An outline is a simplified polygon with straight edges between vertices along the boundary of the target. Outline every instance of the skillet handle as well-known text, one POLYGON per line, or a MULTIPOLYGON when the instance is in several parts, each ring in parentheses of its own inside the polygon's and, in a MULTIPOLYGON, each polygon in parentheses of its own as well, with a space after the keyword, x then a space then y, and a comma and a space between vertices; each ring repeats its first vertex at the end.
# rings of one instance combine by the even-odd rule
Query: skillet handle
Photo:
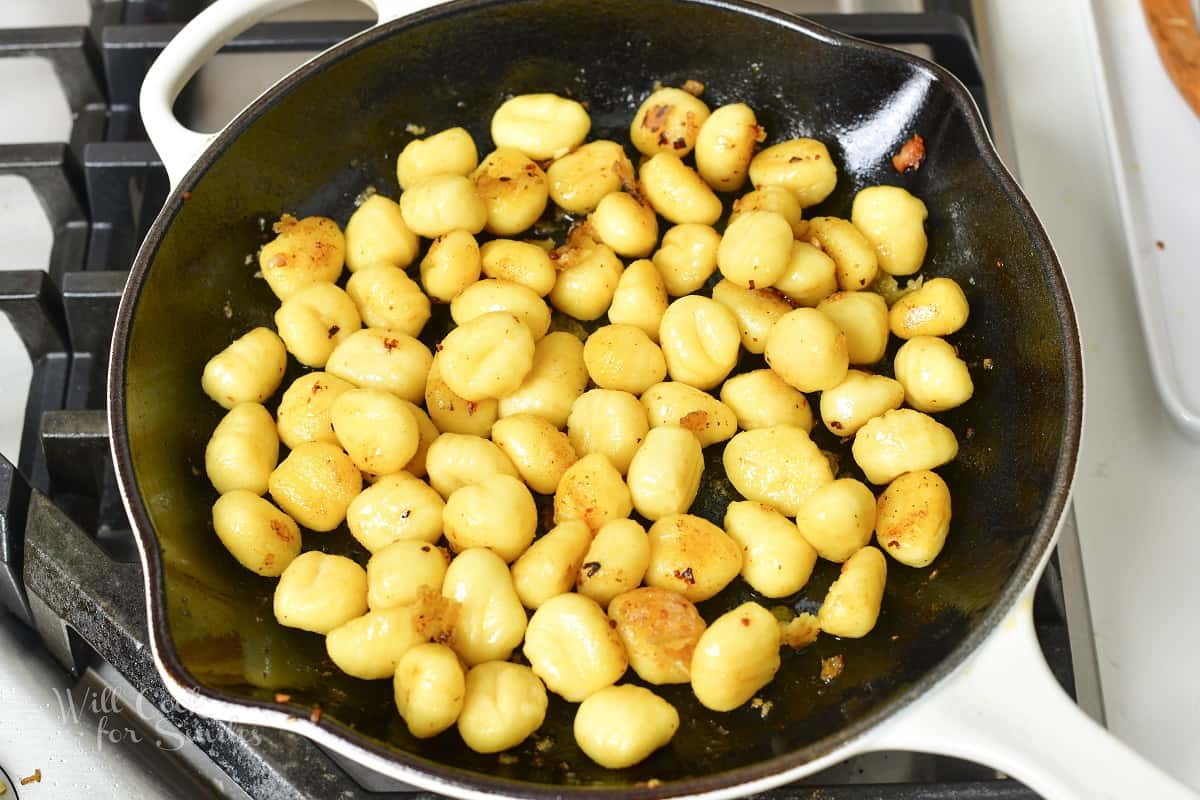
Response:
MULTIPOLYGON (((232 39, 252 26, 279 11, 303 3, 307 0, 216 0, 193 19, 170 41, 148 70, 140 91, 139 103, 143 124, 149 138, 164 163, 172 188, 177 187, 193 164, 220 132, 202 133, 186 127, 174 116, 173 105, 183 88, 200 67, 232 39)), ((376 10, 379 24, 440 4, 444 0, 361 0, 376 10)))
POLYGON ((892 750, 927 752, 963 758, 995 768, 1014 777, 1050 800, 1151 797, 1161 800, 1194 800, 1200 796, 1144 759, 1085 714, 1060 687, 1041 654, 1032 620, 1033 592, 1031 587, 972 658, 917 703, 876 730, 860 748, 867 751, 892 750))

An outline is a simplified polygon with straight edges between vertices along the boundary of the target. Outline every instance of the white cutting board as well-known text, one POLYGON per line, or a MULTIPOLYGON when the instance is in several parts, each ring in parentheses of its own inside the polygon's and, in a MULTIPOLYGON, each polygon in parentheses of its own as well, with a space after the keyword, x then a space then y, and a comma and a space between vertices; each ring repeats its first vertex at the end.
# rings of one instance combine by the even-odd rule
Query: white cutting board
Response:
POLYGON ((1200 271, 1200 120, 1173 84, 1161 62, 1139 2, 1132 0, 1094 0, 1092 42, 1101 104, 1134 281, 1137 302, 1158 389, 1170 415, 1193 436, 1200 437, 1200 271))

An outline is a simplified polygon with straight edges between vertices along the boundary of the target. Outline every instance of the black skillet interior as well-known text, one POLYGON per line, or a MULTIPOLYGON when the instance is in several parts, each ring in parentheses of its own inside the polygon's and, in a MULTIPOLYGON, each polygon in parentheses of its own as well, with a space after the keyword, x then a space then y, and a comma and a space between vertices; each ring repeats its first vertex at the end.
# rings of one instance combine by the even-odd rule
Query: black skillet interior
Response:
MULTIPOLYGON (((968 121, 967 96, 925 65, 804 28, 787 18, 725 4, 663 0, 518 0, 503 4, 471 2, 429 14, 423 24, 370 34, 300 80, 290 80, 251 116, 193 184, 187 201, 174 199, 150 236, 162 239, 138 258, 153 260, 132 317, 125 386, 126 424, 139 497, 158 537, 169 632, 166 662, 189 683, 229 699, 270 702, 278 690, 302 707, 320 704, 326 718, 403 752, 476 774, 455 773, 469 782, 496 777, 537 783, 622 785, 708 776, 796 752, 796 763, 829 747, 835 735, 931 672, 976 629, 1016 570, 1030 566, 1035 530, 1042 545, 1075 443, 1075 332, 1053 257, 1027 207, 1015 201, 968 121), (426 742, 411 739, 393 709, 390 683, 342 678, 325 658, 321 637, 279 628, 269 605, 274 582, 243 571, 215 540, 208 513, 215 496, 203 474, 203 446, 222 412, 200 392, 199 377, 205 361, 253 325, 270 324, 276 301, 256 274, 254 255, 280 213, 331 215, 344 224, 366 186, 396 197, 394 161, 413 124, 431 131, 463 124, 487 153, 489 116, 506 96, 552 90, 588 101, 594 136, 627 141, 627 121, 657 81, 674 86, 689 78, 703 81, 709 106, 742 100, 755 108, 771 142, 807 135, 826 141, 841 171, 837 189, 823 205, 806 213, 847 216, 856 190, 879 182, 905 186, 928 204, 930 247, 924 274, 958 279, 972 304, 971 321, 952 339, 972 367, 976 396, 965 408, 941 416, 961 440, 960 458, 940 471, 952 487, 956 517, 946 549, 931 569, 915 570, 891 563, 883 614, 874 633, 857 642, 826 637, 802 652, 786 651, 779 677, 760 693, 766 704, 717 715, 697 705, 686 686, 660 689, 679 710, 684 725, 669 747, 623 773, 600 769, 577 751, 570 730, 573 708, 555 699, 544 728, 507 758, 470 753, 453 730, 426 742), (888 159, 913 132, 924 136, 929 155, 919 171, 900 176, 888 159), (822 658, 844 655, 845 673, 827 685, 818 678, 822 658)), ((720 446, 708 450, 708 474, 695 511, 719 522, 731 492, 720 474, 720 446)), ((765 603, 814 611, 837 570, 823 563, 799 596, 765 603)), ((306 535, 305 547, 356 552, 344 531, 306 535)), ((739 583, 701 607, 708 619, 752 594, 739 583)), ((822 446, 848 451, 832 437, 818 435, 822 446)), ((858 475, 847 457, 842 472, 858 475)))

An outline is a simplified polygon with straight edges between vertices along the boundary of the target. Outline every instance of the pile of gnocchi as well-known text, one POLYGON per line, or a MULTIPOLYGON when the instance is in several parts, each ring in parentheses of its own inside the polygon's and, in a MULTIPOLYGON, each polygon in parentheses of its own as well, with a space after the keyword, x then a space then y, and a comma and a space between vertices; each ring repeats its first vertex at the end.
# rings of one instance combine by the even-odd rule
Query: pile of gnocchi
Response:
POLYGON ((675 708, 644 685, 689 683, 701 705, 721 713, 747 704, 779 669, 781 646, 804 647, 818 636, 865 637, 879 618, 889 558, 909 567, 927 567, 943 547, 951 520, 950 490, 934 469, 957 457, 957 436, 931 415, 964 404, 974 393, 969 368, 946 339, 966 323, 969 305, 959 284, 945 277, 896 283, 921 269, 927 247, 924 203, 896 185, 859 190, 848 219, 802 214, 832 193, 839 173, 824 143, 803 137, 761 148, 767 135, 745 103, 710 109, 690 83, 654 91, 639 108, 629 130, 639 166, 616 141, 586 141, 592 121, 584 104, 552 94, 521 95, 503 102, 490 121, 494 150, 480 161, 472 135, 458 127, 409 143, 398 156, 399 201, 370 193, 341 228, 328 217, 281 218, 258 257, 262 277, 280 301, 272 328, 254 328, 209 360, 202 375, 203 390, 227 411, 207 443, 206 473, 219 494, 211 513, 216 535, 236 560, 259 576, 277 577, 273 610, 280 624, 323 635, 331 662, 356 679, 393 679, 396 708, 414 737, 432 737, 455 726, 468 747, 485 754, 513 748, 540 728, 551 692, 578 706, 573 732, 582 751, 608 769, 634 765, 670 741, 680 722, 675 708), (696 607, 740 577, 765 601, 801 592, 819 558, 843 564, 818 611, 783 620, 754 600, 707 621, 696 607), (743 499, 729 503, 721 525, 690 513, 711 447, 721 447, 725 476, 743 499), (832 458, 812 441, 814 392, 821 424, 846 443, 867 482, 838 475, 832 458), (301 546, 343 526, 371 554, 366 563, 301 546), (557 214, 574 222, 563 243, 522 238, 538 221, 557 214), (419 340, 436 303, 447 304, 455 327, 431 347, 419 340), (309 370, 284 390, 273 415, 265 405, 280 388, 290 356, 309 370), (894 359, 894 378, 868 370, 884 358, 891 334, 904 341, 894 359), (749 180, 719 233, 726 197, 749 180), (540 525, 537 495, 552 508, 552 524, 540 525))

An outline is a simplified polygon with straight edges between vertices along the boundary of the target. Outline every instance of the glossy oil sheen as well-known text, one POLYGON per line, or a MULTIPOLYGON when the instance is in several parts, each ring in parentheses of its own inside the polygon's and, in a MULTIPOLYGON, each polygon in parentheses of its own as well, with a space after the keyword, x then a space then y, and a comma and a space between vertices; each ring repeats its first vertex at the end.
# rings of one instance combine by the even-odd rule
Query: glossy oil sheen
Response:
MULTIPOLYGON (((152 523, 163 562, 149 565, 165 590, 166 662, 185 681, 230 700, 268 703, 278 689, 303 706, 320 704, 326 721, 406 762, 475 788, 528 793, 543 784, 625 787, 652 778, 668 782, 654 794, 708 789, 794 766, 832 749, 861 723, 899 701, 906 690, 944 670, 954 648, 973 646, 1030 573, 1062 510, 1078 440, 1080 395, 1077 335, 1060 273, 1040 226, 980 136, 966 93, 935 68, 749 7, 663 0, 518 0, 507 4, 461 3, 360 37, 236 121, 222 153, 210 154, 188 180, 189 200, 173 197, 134 267, 135 307, 120 322, 114 368, 119 459, 138 523, 152 523), (959 459, 940 470, 954 494, 954 521, 946 548, 930 569, 913 570, 891 561, 882 616, 872 635, 854 642, 825 637, 803 652, 784 651, 781 671, 759 695, 772 706, 768 716, 748 707, 720 715, 701 708, 686 685, 658 690, 678 708, 683 725, 671 743, 638 766, 614 773, 594 765, 573 743, 573 707, 553 697, 544 728, 515 751, 516 763, 468 751, 453 730, 426 741, 410 738, 392 706, 390 681, 364 682, 340 676, 326 659, 321 637, 279 628, 270 610, 273 582, 244 571, 218 544, 208 517, 215 495, 203 475, 204 444, 222 413, 199 389, 205 361, 253 325, 270 324, 276 301, 247 258, 270 237, 270 223, 281 214, 327 214, 344 224, 365 186, 396 197, 395 156, 408 140, 409 122, 432 131, 463 124, 486 154, 490 113, 512 93, 552 91, 589 101, 592 136, 628 141, 627 122, 656 81, 679 86, 686 78, 703 81, 707 103, 747 102, 773 141, 810 135, 826 142, 841 171, 836 192, 806 215, 848 215, 855 191, 878 182, 904 186, 929 206, 929 254, 922 274, 958 279, 972 305, 968 326, 951 338, 972 368, 976 397, 964 407, 938 416, 960 437, 959 459), (897 175, 889 158, 914 131, 925 137, 928 156, 919 172, 897 175), (827 686, 818 679, 821 658, 844 655, 845 673, 827 686)), ((722 476, 719 444, 706 449, 706 473, 694 511, 720 524, 727 501, 739 499, 722 476)), ((838 567, 822 562, 801 594, 765 605, 815 611, 838 567)), ((305 534, 305 547, 365 556, 344 531, 305 534)), ((738 582, 700 607, 709 620, 753 595, 738 582)), ((859 476, 847 448, 817 426, 820 446, 842 452, 842 475, 859 476)), ((447 316, 442 308, 422 338, 444 332, 447 316)), ((739 371, 762 366, 761 357, 744 356, 739 371)))

